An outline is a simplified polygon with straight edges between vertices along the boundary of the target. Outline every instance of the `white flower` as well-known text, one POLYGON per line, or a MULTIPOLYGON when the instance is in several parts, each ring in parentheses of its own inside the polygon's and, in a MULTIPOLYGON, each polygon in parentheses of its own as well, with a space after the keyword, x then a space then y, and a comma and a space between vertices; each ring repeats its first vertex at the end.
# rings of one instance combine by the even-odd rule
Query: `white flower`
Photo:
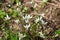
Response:
POLYGON ((40 20, 42 24, 46 25, 48 23, 46 22, 41 18, 43 18, 45 14, 43 12, 40 16, 40 20))
POLYGON ((38 22, 43 19, 41 18, 43 17, 40 17, 36 18, 35 22, 37 23, 38 22))
POLYGON ((22 16, 23 20, 27 23, 30 21, 28 20, 32 18, 33 17, 27 14, 24 16, 22 16))
POLYGON ((19 40, 21 40, 23 38, 27 36, 25 35, 24 35, 19 32, 18 34, 19 38, 19 40))
POLYGON ((19 5, 21 5, 21 2, 19 2, 19 5))
POLYGON ((32 4, 34 1, 32 0, 31 1, 30 3, 32 4))
POLYGON ((8 6, 10 7, 12 5, 9 4, 8 6))
POLYGON ((56 34, 55 37, 59 36, 59 34, 56 34))
POLYGON ((17 8, 17 11, 19 11, 19 8, 17 8))
POLYGON ((46 25, 48 23, 43 20, 44 14, 41 14, 40 17, 36 18, 35 22, 37 23, 37 22, 41 21, 41 24, 46 25))
POLYGON ((16 5, 18 6, 20 4, 17 3, 16 5))
POLYGON ((19 22, 19 19, 15 20, 13 21, 17 23, 19 22))
POLYGON ((44 34, 41 32, 43 31, 39 32, 40 36, 40 37, 45 38, 44 34))
POLYGON ((44 17, 45 14, 43 13, 39 16, 44 17))
POLYGON ((22 4, 20 3, 22 2, 17 2, 16 6, 17 4, 17 6, 22 4))
POLYGON ((11 18, 7 15, 6 14, 5 20, 9 20, 11 18))
POLYGON ((28 29, 30 26, 30 24, 27 24, 23 26, 28 30, 28 29))
POLYGON ((42 16, 38 19, 42 20, 43 17, 42 16))
POLYGON ((26 14, 25 17, 23 15, 23 19, 28 19, 28 21, 31 17, 32 19, 32 16, 26 14))
POLYGON ((41 24, 46 25, 48 23, 42 20, 40 20, 41 22, 41 24))
POLYGON ((43 2, 47 2, 49 0, 43 0, 43 2))
POLYGON ((39 22, 40 19, 38 17, 35 21, 36 23, 39 22))
POLYGON ((37 7, 37 3, 35 3, 34 6, 35 9, 37 7))
POLYGON ((28 23, 29 21, 30 20, 26 19, 25 22, 28 23))

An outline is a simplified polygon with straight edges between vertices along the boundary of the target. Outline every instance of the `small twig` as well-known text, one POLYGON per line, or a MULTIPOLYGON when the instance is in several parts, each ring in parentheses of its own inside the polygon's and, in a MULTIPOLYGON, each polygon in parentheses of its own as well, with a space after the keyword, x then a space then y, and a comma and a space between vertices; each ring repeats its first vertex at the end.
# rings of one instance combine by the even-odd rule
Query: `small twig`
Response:
MULTIPOLYGON (((57 8, 60 8, 60 3, 58 3, 56 4, 47 2, 47 4, 54 6, 57 8)), ((43 1, 37 1, 35 0, 36 3, 43 3, 43 1)))

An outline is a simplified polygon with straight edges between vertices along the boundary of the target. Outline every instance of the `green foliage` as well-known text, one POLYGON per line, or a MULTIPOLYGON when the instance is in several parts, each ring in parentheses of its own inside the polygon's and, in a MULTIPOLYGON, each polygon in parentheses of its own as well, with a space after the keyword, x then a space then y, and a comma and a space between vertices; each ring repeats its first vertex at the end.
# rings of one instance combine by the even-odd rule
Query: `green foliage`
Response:
POLYGON ((20 0, 16 0, 16 3, 20 2, 18 1, 20 0))
POLYGON ((13 40, 18 40, 18 32, 14 33, 13 34, 12 30, 6 30, 6 39, 10 38, 8 39, 13 40))
POLYGON ((56 30, 55 32, 56 34, 60 34, 60 30, 56 30))
POLYGON ((20 1, 18 0, 12 0, 12 3, 16 2, 17 3, 20 1))
POLYGON ((12 3, 14 3, 14 0, 12 0, 12 3))
POLYGON ((23 6, 22 8, 22 12, 25 12, 29 9, 27 7, 23 6))
MULTIPOLYGON (((2 31, 4 31, 5 33, 4 37, 2 38, 2 40, 18 40, 19 37, 18 37, 18 32, 15 29, 13 29, 14 28, 16 27, 18 31, 19 30, 20 31, 20 28, 23 35, 25 33, 27 36, 23 38, 22 38, 23 40, 27 39, 27 40, 33 40, 36 36, 39 36, 40 37, 40 33, 39 32, 42 31, 43 33, 41 33, 43 35, 44 34, 45 37, 45 34, 44 33, 46 31, 45 29, 46 29, 45 25, 42 24, 41 22, 40 19, 43 21, 43 24, 46 21, 44 17, 42 19, 38 17, 42 16, 40 14, 39 10, 40 8, 38 6, 39 6, 39 3, 37 3, 38 4, 36 8, 34 8, 35 3, 33 1, 31 5, 32 8, 30 8, 24 5, 24 3, 21 2, 21 3, 20 2, 21 0, 11 0, 12 1, 12 5, 10 7, 7 6, 7 10, 4 10, 5 12, 2 11, 2 10, 0 10, 0 19, 4 19, 2 20, 3 21, 3 25, 2 22, 0 24, 2 24, 1 26, 3 27, 0 28, 0 31, 2 29, 2 31), (25 28, 27 28, 29 26, 28 24, 30 24, 30 27, 28 28, 28 30, 24 29, 24 26, 27 25, 25 28), (27 23, 25 21, 27 21, 27 19, 25 19, 30 17, 31 19, 28 19, 29 22, 27 23), (7 21, 7 20, 5 21, 5 18, 9 18, 10 17, 10 20, 7 21), (18 8, 18 9, 21 9, 19 11, 14 9, 14 8, 16 8, 16 9, 18 8), (25 14, 28 14, 32 16, 32 18, 30 16, 27 16, 25 14), (38 22, 37 23, 35 23, 35 20, 38 19, 38 22), (11 29, 8 29, 8 28, 12 28, 12 30, 11 29), (16 3, 14 4, 15 1, 16 3), (21 5, 21 3, 23 4, 21 5), (6 11, 8 12, 6 13, 6 11), (8 16, 6 16, 8 14, 8 16), (15 7, 13 8, 13 7, 15 7), (28 9, 30 9, 28 10, 28 9), (32 10, 34 10, 32 11, 32 10), (27 17, 25 18, 25 17, 27 17), (18 26, 16 27, 16 26, 18 26), (5 28, 7 28, 5 29, 5 28), (41 29, 43 29, 41 30, 41 29), (12 32, 12 31, 14 31, 12 32), (24 39, 24 38, 26 38, 24 39), (33 9, 32 9, 33 8, 33 9), (39 19, 38 19, 39 18, 39 19), (45 20, 45 21, 44 20, 45 20), (17 27, 18 27, 18 28, 17 27)), ((43 10, 43 7, 45 7, 48 1, 48 0, 43 0, 41 8, 42 7, 43 10), (43 6, 43 7, 42 7, 43 6)), ((55 31, 56 34, 60 34, 60 30, 57 30, 55 31)), ((50 11, 48 9, 44 11, 47 13, 50 11)), ((41 12, 41 14, 45 12, 41 12)), ((37 40, 39 40, 38 38, 37 40)), ((4 7, 4 8, 6 8, 4 7)), ((46 25, 46 26, 48 26, 46 25)), ((43 15, 42 15, 43 16, 43 15)), ((45 15, 44 15, 45 16, 45 15)), ((47 21, 48 22, 48 21, 47 21)), ((49 31, 49 30, 48 30, 49 31)), ((47 33, 48 34, 48 33, 47 33)), ((47 36, 48 37, 48 36, 47 36)))
POLYGON ((0 12, 0 18, 4 18, 5 14, 5 11, 4 13, 1 9, 0 12))
POLYGON ((10 33, 10 40, 18 40, 18 36, 16 32, 16 34, 13 34, 11 31, 10 33))
POLYGON ((42 7, 46 6, 46 2, 47 4, 48 0, 43 0, 42 6, 44 6, 42 7))
POLYGON ((16 17, 19 13, 17 10, 13 10, 13 12, 12 17, 16 17))

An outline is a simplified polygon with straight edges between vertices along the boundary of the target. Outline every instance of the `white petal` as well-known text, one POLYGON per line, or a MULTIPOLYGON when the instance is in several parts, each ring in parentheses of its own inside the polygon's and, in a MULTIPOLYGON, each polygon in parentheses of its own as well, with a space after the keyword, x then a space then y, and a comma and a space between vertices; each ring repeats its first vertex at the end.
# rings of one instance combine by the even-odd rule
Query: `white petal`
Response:
POLYGON ((41 19, 41 23, 44 25, 48 24, 46 23, 48 22, 46 22, 42 20, 41 19))
POLYGON ((28 20, 33 17, 29 15, 31 14, 27 15, 26 13, 25 18, 23 15, 23 19, 28 19, 28 20))
POLYGON ((56 34, 55 37, 59 36, 59 34, 56 34))
POLYGON ((15 20, 14 20, 17 24, 19 21, 19 19, 15 20))
POLYGON ((43 2, 47 2, 49 0, 43 0, 43 2))
POLYGON ((39 32, 40 36, 40 37, 45 38, 44 34, 41 32, 43 31, 39 32))
POLYGON ((28 24, 24 25, 24 26, 28 31, 28 29, 30 26, 30 24, 26 25, 28 24))
POLYGON ((6 14, 5 20, 9 20, 11 18, 7 15, 6 14))
POLYGON ((35 3, 34 8, 38 7, 37 6, 37 3, 35 3))
POLYGON ((19 38, 19 40, 21 40, 23 38, 27 36, 25 35, 24 35, 19 32, 18 34, 19 38))
POLYGON ((40 19, 38 17, 35 21, 36 23, 39 22, 40 19))
POLYGON ((22 16, 23 19, 26 19, 24 18, 26 17, 22 16))
POLYGON ((33 17, 29 15, 28 16, 27 14, 27 19, 29 19, 33 17))
POLYGON ((41 21, 43 17, 41 15, 40 19, 41 21))
POLYGON ((30 20, 25 20, 26 23, 30 22, 28 21, 30 20))
POLYGON ((12 5, 9 4, 8 6, 10 7, 12 5))
POLYGON ((18 2, 16 5, 18 6, 18 2))
POLYGON ((44 17, 45 14, 43 13, 42 12, 41 17, 44 17))

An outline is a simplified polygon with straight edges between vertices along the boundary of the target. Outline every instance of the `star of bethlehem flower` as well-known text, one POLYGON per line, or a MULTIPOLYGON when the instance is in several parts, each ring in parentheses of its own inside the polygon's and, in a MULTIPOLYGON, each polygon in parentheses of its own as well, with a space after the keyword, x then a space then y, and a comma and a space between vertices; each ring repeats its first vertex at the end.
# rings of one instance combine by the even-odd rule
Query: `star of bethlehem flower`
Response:
POLYGON ((17 4, 17 6, 22 4, 20 3, 22 2, 17 2, 16 6, 17 4))
POLYGON ((15 20, 13 21, 17 23, 19 22, 19 19, 17 19, 15 20))
POLYGON ((48 22, 43 21, 45 20, 40 20, 41 22, 41 24, 46 25, 48 22))
POLYGON ((40 19, 38 17, 35 21, 36 23, 39 22, 40 19))
POLYGON ((16 5, 18 6, 18 2, 16 5))
POLYGON ((23 38, 27 36, 25 35, 24 35, 19 32, 18 34, 19 38, 19 40, 21 40, 23 38))
POLYGON ((17 12, 18 11, 21 9, 17 8, 17 12))
POLYGON ((44 34, 41 32, 43 31, 39 32, 40 36, 40 37, 45 38, 44 34))
POLYGON ((44 17, 45 14, 43 13, 39 15, 42 17, 44 17))
POLYGON ((35 9, 37 7, 37 3, 35 3, 34 6, 35 9))
POLYGON ((40 20, 42 25, 43 23, 44 25, 48 23, 44 21, 43 18, 45 14, 40 14, 40 17, 36 18, 35 23, 39 22, 40 20))
POLYGON ((43 17, 40 17, 36 18, 35 22, 37 23, 38 22, 41 20, 42 20, 43 17))
POLYGON ((42 17, 43 18, 45 14, 44 13, 40 14, 40 18, 39 16, 36 20, 35 19, 36 23, 40 21, 41 19, 42 21, 42 17))
POLYGON ((9 4, 8 6, 10 7, 12 5, 9 4))
POLYGON ((5 20, 9 20, 11 18, 7 15, 6 14, 5 20))
POLYGON ((27 24, 23 26, 28 30, 28 29, 30 26, 30 24, 27 24))
POLYGON ((30 20, 26 19, 25 22, 28 23, 29 21, 30 20))
POLYGON ((59 34, 56 34, 55 37, 59 36, 59 34))
POLYGON ((28 20, 33 17, 28 14, 26 14, 25 17, 23 15, 23 19, 28 19, 28 20))

